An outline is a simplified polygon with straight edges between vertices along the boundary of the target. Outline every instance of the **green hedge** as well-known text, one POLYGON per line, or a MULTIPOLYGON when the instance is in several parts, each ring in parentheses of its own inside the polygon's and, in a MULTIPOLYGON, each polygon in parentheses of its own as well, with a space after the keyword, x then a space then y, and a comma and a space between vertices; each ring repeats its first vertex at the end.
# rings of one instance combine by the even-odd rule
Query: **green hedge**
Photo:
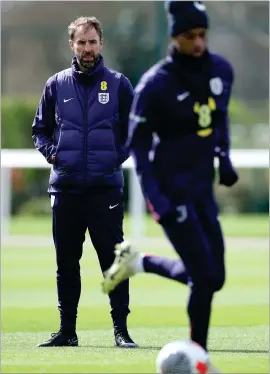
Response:
POLYGON ((33 148, 33 144, 31 136, 31 129, 37 107, 38 106, 39 98, 26 96, 27 97, 2 97, 2 148, 9 148, 13 149, 18 148, 33 148))

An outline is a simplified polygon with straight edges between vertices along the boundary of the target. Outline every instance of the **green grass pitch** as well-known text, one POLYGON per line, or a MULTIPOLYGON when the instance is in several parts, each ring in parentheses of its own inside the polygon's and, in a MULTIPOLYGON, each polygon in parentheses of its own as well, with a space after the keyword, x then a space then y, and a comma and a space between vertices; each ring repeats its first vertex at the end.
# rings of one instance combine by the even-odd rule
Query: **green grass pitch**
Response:
MULTIPOLYGON (((2 246, 1 257, 2 344, 1 371, 5 373, 154 373, 156 356, 160 348, 169 341, 188 338, 188 322, 186 314, 186 303, 189 292, 185 287, 174 282, 153 275, 143 274, 131 279, 131 313, 128 320, 130 332, 134 340, 140 345, 140 349, 132 350, 122 350, 114 347, 113 336, 108 298, 100 292, 101 275, 95 252, 87 241, 81 263, 82 281, 82 293, 80 302, 77 329, 80 347, 72 348, 36 348, 36 344, 49 338, 51 333, 57 331, 59 324, 56 293, 54 248, 46 242, 35 245, 28 236, 37 228, 35 235, 50 235, 50 221, 46 219, 40 220, 27 218, 13 221, 11 225, 12 235, 19 235, 17 244, 16 237, 2 246), (21 240, 24 233, 26 240, 21 240)), ((269 277, 268 217, 222 217, 225 233, 230 236, 226 259, 227 265, 227 281, 223 290, 215 296, 209 342, 210 353, 213 363, 224 373, 269 373, 269 336, 268 331, 269 277)), ((174 252, 162 238, 158 226, 147 223, 146 231, 152 240, 148 238, 147 245, 141 244, 141 250, 175 257, 174 252), (160 240, 153 239, 158 235, 160 240)))

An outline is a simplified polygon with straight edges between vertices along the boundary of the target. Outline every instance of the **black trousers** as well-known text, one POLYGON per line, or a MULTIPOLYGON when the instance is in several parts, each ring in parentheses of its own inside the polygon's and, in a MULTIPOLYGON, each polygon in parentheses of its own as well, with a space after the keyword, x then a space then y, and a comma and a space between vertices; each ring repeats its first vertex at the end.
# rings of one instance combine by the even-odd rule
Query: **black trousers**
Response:
POLYGON ((213 195, 204 196, 191 201, 184 202, 178 206, 179 214, 178 222, 163 227, 165 233, 182 260, 185 266, 187 279, 191 287, 191 291, 188 306, 188 313, 190 320, 191 334, 191 338, 207 349, 207 341, 211 312, 212 299, 215 292, 220 290, 223 286, 225 278, 224 243, 221 229, 219 221, 217 217, 217 207, 213 195))
MULTIPOLYGON (((82 254, 86 230, 88 229, 92 243, 97 253, 102 272, 108 269, 114 261, 114 245, 123 241, 123 194, 122 189, 109 189, 98 192, 96 191, 84 195, 66 194, 62 193, 51 196, 53 217, 53 236, 56 252, 57 272, 58 309, 60 312, 61 324, 61 328, 65 330, 74 330, 76 326, 77 310, 81 292, 80 261, 82 254)), ((129 307, 129 280, 123 282, 109 295, 111 308, 111 314, 114 326, 120 328, 126 327, 127 316, 130 312, 129 307)))
POLYGON ((179 212, 179 221, 163 227, 166 235, 183 261, 186 269, 189 280, 196 286, 203 286, 214 291, 220 290, 224 284, 225 278, 224 245, 223 235, 221 229, 220 223, 217 217, 217 208, 215 200, 212 196, 207 196, 193 201, 188 201, 178 206, 179 212))

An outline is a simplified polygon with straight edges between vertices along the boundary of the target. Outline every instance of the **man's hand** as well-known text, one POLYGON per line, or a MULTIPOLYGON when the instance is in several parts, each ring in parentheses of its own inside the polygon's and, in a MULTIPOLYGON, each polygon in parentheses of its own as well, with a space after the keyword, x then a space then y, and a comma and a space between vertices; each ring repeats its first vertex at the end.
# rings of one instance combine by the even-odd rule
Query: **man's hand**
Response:
POLYGON ((167 226, 171 224, 175 224, 176 223, 181 224, 188 219, 188 209, 187 205, 183 204, 177 206, 173 209, 162 215, 158 221, 158 223, 162 225, 163 226, 167 226))

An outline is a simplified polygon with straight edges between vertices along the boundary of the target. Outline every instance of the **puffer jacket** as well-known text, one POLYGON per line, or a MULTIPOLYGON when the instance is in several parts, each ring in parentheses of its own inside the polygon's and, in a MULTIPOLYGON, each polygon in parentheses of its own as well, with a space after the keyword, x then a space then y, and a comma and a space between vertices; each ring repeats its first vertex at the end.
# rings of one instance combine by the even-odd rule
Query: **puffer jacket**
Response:
POLYGON ((51 170, 48 193, 63 192, 80 193, 92 187, 123 187, 123 173, 121 165, 128 157, 125 145, 128 133, 128 116, 133 97, 133 89, 128 79, 118 72, 104 66, 104 61, 102 56, 94 69, 87 74, 80 71, 75 56, 70 68, 57 73, 48 79, 37 109, 32 128, 32 136, 35 146, 43 155, 50 164, 54 160, 51 170))

